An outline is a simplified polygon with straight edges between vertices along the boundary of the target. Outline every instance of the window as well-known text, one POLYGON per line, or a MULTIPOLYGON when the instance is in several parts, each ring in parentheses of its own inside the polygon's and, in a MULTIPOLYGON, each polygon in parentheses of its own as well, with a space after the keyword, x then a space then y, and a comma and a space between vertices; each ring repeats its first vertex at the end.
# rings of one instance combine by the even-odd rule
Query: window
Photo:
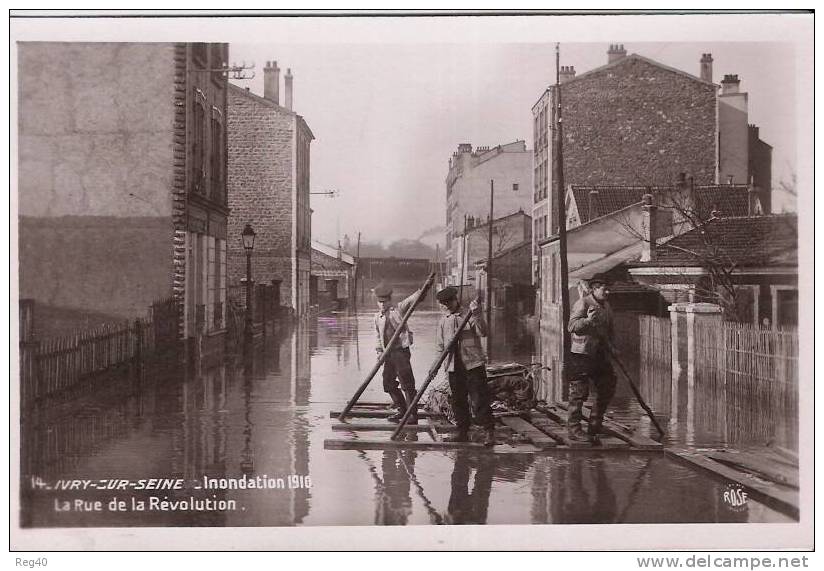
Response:
POLYGON ((513 191, 517 192, 519 189, 519 184, 517 183, 513 183, 512 188, 513 191))
POLYGON ((193 43, 192 46, 192 53, 194 61, 197 64, 202 68, 206 67, 208 63, 208 51, 206 43, 193 43))
POLYGON ((192 145, 191 178, 191 191, 204 194, 205 186, 203 164, 205 149, 205 112, 203 107, 197 99, 197 94, 194 106, 194 113, 192 131, 193 144, 192 145))
POLYGON ((223 127, 220 121, 219 111, 214 107, 212 113, 210 137, 211 141, 210 166, 210 183, 211 198, 216 201, 221 203, 225 203, 225 190, 224 171, 225 157, 224 148, 223 127))

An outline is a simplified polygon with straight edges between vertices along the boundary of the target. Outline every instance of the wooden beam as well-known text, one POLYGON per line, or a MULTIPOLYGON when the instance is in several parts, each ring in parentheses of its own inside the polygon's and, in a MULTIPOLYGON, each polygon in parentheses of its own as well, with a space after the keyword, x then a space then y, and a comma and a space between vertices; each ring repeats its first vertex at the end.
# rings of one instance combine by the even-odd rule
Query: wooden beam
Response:
POLYGON ((772 484, 763 483, 749 476, 704 456, 700 453, 687 450, 671 449, 666 449, 665 453, 671 457, 691 466, 700 468, 715 476, 738 484, 747 490, 750 497, 778 511, 796 519, 799 519, 799 493, 785 488, 779 488, 772 484))
MULTIPOLYGON (((336 423, 332 425, 332 430, 339 431, 393 431, 399 426, 396 424, 389 423, 387 424, 379 424, 375 423, 371 424, 367 423, 336 423)), ((404 430, 421 432, 427 432, 429 429, 428 425, 419 424, 417 425, 408 425, 404 427, 404 430)))
POLYGON ((790 467, 776 463, 752 453, 721 450, 704 453, 706 456, 712 459, 752 473, 758 476, 773 482, 798 489, 799 485, 799 479, 798 468, 794 470, 790 467))
POLYGON ((557 446, 557 442, 520 417, 508 417, 500 420, 504 425, 508 426, 518 433, 522 435, 536 446, 540 448, 549 448, 557 446))
MULTIPOLYGON (((348 412, 346 416, 358 418, 385 418, 394 414, 397 412, 393 410, 361 409, 354 408, 348 412)), ((440 416, 424 411, 418 411, 418 418, 428 418, 431 416, 440 416)), ((340 411, 330 411, 330 418, 340 417, 340 411)))
POLYGON ((385 440, 363 439, 326 439, 324 442, 324 449, 342 450, 393 449, 445 449, 458 448, 489 449, 481 443, 471 442, 454 443, 439 441, 407 441, 399 440, 395 441, 387 439, 385 440))

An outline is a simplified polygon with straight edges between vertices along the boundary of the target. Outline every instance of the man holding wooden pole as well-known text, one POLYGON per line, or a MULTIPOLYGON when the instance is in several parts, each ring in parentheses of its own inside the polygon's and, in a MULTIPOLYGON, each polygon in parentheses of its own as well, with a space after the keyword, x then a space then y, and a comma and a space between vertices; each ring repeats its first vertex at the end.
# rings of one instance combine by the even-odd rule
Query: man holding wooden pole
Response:
MULTIPOLYGON (((400 329, 399 337, 387 355, 383 365, 383 388, 398 408, 399 412, 387 418, 391 422, 399 422, 406 412, 407 404, 412 402, 416 394, 414 373, 411 364, 411 346, 413 342, 413 333, 403 321, 403 316, 422 294, 422 290, 418 290, 395 306, 391 301, 393 292, 390 286, 381 283, 375 288, 378 310, 374 317, 375 330, 377 335, 376 352, 380 355, 385 352, 396 330, 400 329)), ((407 424, 417 424, 417 414, 413 411, 407 424)))
POLYGON ((469 430, 473 416, 476 423, 485 428, 486 433, 484 441, 484 446, 493 446, 495 442, 494 426, 495 422, 490 405, 490 398, 486 375, 486 356, 480 338, 487 336, 487 325, 483 318, 481 308, 477 300, 471 300, 468 309, 461 306, 456 288, 450 286, 439 291, 435 296, 446 311, 436 329, 436 350, 442 352, 457 333, 458 339, 453 351, 444 359, 444 367, 448 374, 458 432, 444 441, 453 442, 469 442, 469 430), (459 324, 468 316, 468 322, 463 331, 459 331, 459 324))
POLYGON ((567 426, 569 440, 582 441, 588 440, 594 444, 600 444, 599 436, 605 412, 613 397, 616 389, 616 377, 610 362, 611 346, 614 331, 613 324, 614 319, 608 300, 609 294, 608 279, 603 275, 595 275, 586 285, 588 290, 576 303, 571 313, 567 330, 572 334, 570 359, 566 369, 569 386, 569 398, 567 426), (596 390, 596 399, 588 421, 588 432, 585 436, 580 425, 583 405, 589 395, 591 385, 596 390))

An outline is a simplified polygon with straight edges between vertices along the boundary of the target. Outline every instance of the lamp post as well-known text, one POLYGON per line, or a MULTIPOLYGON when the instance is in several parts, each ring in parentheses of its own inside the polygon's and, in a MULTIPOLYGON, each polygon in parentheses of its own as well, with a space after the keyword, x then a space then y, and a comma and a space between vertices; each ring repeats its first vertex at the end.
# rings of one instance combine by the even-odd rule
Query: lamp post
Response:
POLYGON ((249 223, 247 223, 241 234, 242 242, 246 255, 246 304, 245 327, 244 331, 246 347, 251 346, 252 328, 252 285, 251 256, 254 246, 255 238, 256 234, 249 223))

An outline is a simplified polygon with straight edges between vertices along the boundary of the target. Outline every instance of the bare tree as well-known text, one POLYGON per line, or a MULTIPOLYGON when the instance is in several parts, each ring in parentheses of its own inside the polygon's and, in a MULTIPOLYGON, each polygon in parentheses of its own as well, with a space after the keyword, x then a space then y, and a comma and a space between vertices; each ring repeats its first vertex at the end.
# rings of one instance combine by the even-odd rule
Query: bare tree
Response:
POLYGON ((733 321, 741 321, 747 317, 747 300, 738 276, 740 268, 753 257, 741 252, 757 252, 763 249, 763 237, 750 235, 746 244, 728 244, 720 228, 719 217, 722 213, 717 212, 712 204, 703 204, 693 191, 677 187, 671 191, 661 190, 654 192, 650 189, 651 204, 657 203, 657 228, 646 228, 646 217, 633 219, 629 212, 620 213, 617 218, 622 230, 634 237, 649 244, 658 251, 670 251, 685 254, 690 261, 689 265, 700 267, 705 273, 696 281, 692 275, 686 282, 692 282, 696 299, 715 303, 722 307, 726 318, 733 321), (676 239, 689 232, 692 240, 676 239), (655 244, 651 244, 651 236, 656 236, 655 244))

